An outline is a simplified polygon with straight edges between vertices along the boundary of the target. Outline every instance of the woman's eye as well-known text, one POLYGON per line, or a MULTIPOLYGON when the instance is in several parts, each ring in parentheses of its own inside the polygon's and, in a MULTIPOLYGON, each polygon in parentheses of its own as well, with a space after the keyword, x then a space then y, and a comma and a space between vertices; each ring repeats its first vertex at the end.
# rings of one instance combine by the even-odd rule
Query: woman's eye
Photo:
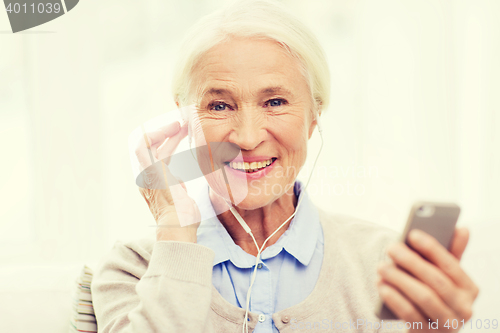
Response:
POLYGON ((286 101, 282 99, 272 99, 266 102, 266 106, 273 107, 278 107, 283 105, 286 104, 286 101))
POLYGON ((212 104, 210 107, 212 110, 217 111, 225 111, 226 109, 230 109, 230 107, 225 103, 220 103, 216 104, 212 104))

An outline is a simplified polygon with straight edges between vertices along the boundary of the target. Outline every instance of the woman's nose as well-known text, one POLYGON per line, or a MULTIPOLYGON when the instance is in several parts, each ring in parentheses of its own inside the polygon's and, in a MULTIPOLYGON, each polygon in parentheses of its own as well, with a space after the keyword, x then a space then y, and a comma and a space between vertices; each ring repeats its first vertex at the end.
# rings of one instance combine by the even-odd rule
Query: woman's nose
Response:
POLYGON ((259 114, 257 110, 251 109, 241 110, 240 108, 239 113, 229 137, 229 141, 238 145, 243 150, 252 150, 259 146, 265 139, 267 134, 265 117, 259 114))

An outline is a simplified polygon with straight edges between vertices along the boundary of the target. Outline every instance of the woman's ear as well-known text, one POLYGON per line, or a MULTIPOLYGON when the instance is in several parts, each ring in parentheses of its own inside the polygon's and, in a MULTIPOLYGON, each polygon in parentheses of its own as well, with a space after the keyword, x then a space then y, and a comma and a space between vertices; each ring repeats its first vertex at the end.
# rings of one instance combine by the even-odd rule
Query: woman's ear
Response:
POLYGON ((316 119, 312 119, 314 120, 312 121, 309 128, 308 139, 310 139, 315 128, 317 124, 317 123, 316 119))
POLYGON ((310 125, 309 129, 308 138, 310 139, 314 130, 318 124, 318 120, 317 120, 321 115, 321 103, 318 103, 317 107, 313 110, 312 111, 312 115, 313 119, 310 125))

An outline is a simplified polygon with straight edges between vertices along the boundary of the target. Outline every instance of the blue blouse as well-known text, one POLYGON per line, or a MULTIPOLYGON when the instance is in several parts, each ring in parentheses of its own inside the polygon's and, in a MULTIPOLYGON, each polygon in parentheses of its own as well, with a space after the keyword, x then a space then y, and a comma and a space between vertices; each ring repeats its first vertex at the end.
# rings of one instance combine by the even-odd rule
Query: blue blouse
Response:
MULTIPOLYGON (((249 311, 259 314, 259 322, 254 331, 255 333, 278 332, 272 320, 272 314, 303 301, 313 290, 319 275, 323 258, 323 233, 319 220, 318 212, 305 191, 301 191, 302 184, 297 180, 294 187, 295 194, 299 197, 304 196, 298 210, 289 227, 276 243, 266 248, 262 253, 251 295, 249 311)), ((215 214, 210 202, 208 187, 199 193, 197 200, 202 216, 202 221, 197 232, 197 243, 210 248, 215 252, 212 281, 214 286, 230 304, 246 309, 246 297, 255 264, 255 256, 248 254, 234 242, 215 214)))

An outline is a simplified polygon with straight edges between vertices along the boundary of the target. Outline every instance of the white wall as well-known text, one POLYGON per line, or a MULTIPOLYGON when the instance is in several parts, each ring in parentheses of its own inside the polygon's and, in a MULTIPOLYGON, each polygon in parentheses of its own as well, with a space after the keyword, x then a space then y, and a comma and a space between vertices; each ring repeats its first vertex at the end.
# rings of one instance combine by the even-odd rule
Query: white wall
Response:
MULTIPOLYGON (((464 266, 483 289, 476 307, 477 318, 490 318, 500 306, 498 244, 496 235, 500 234, 500 175, 500 97, 500 1, 399 0, 303 1, 286 1, 318 35, 327 53, 332 75, 332 104, 324 115, 325 146, 309 191, 319 206, 329 211, 354 215, 401 231, 411 203, 418 199, 453 201, 462 205, 463 213, 459 223, 471 228, 471 243, 464 258, 464 266)), ((183 32, 198 19, 226 1, 197 2, 192 0, 143 2, 124 0, 85 0, 63 17, 23 33, 11 34, 6 13, 0 13, 0 142, 2 149, 0 191, 0 264, 97 261, 116 240, 153 232, 154 221, 132 178, 127 145, 128 134, 142 122, 174 108, 170 93, 170 83, 173 61, 183 32)), ((320 141, 316 133, 311 141, 308 171, 320 141)))

